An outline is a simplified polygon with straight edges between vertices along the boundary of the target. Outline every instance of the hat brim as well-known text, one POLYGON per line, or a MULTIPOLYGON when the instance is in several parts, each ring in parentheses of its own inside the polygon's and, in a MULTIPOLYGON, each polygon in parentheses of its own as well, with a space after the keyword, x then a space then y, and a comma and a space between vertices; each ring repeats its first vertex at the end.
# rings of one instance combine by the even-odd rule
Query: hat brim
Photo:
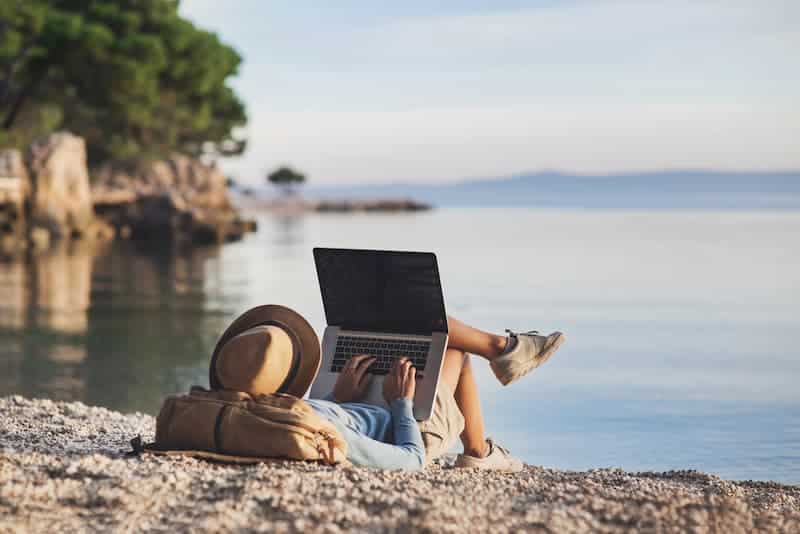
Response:
POLYGON ((216 374, 216 363, 218 355, 222 347, 228 340, 249 329, 258 326, 268 324, 277 324, 288 330, 297 346, 299 362, 297 371, 290 383, 286 385, 282 392, 298 397, 303 397, 310 387, 318 372, 320 365, 320 346, 319 339, 311 326, 300 314, 289 308, 278 305, 262 305, 249 310, 237 318, 224 332, 217 343, 213 353, 209 369, 209 378, 210 388, 215 390, 224 389, 216 374))

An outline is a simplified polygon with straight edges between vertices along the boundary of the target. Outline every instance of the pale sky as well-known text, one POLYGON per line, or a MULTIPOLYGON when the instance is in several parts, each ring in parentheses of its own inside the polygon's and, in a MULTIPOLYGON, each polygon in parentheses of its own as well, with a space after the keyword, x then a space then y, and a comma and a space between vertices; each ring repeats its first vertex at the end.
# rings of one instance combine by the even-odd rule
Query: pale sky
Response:
POLYGON ((452 1, 404 0, 400 2, 348 1, 182 0, 181 12, 200 26, 217 32, 245 58, 234 85, 248 105, 250 146, 244 157, 224 162, 223 167, 243 183, 262 184, 266 172, 287 163, 306 173, 314 183, 443 182, 475 177, 496 177, 545 169, 584 173, 687 168, 734 170, 783 170, 800 168, 800 3, 796 0, 678 0, 452 1))

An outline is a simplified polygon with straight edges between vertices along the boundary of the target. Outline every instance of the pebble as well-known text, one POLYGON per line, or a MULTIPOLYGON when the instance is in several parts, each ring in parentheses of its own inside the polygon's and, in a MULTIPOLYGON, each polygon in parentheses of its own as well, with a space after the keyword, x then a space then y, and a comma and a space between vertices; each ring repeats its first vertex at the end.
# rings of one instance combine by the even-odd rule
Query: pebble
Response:
POLYGON ((124 414, 75 402, 68 403, 12 397, 0 398, 0 532, 121 531, 129 530, 163 532, 198 530, 225 531, 338 533, 351 531, 400 532, 608 532, 637 531, 742 532, 800 532, 800 487, 771 482, 723 480, 716 476, 692 470, 631 473, 618 469, 593 469, 582 473, 528 465, 522 473, 510 474, 453 469, 453 457, 444 457, 422 472, 381 471, 354 467, 332 467, 311 463, 278 461, 246 466, 216 464, 186 457, 126 456, 131 438, 141 434, 145 441, 153 440, 155 418, 144 414, 124 414))

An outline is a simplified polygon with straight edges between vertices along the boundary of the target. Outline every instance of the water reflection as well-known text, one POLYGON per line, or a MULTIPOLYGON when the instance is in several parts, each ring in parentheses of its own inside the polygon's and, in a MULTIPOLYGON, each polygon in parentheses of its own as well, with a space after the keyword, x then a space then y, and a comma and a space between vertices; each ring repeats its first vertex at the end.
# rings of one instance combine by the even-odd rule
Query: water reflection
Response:
POLYGON ((26 266, 22 262, 0 263, 0 294, 2 298, 0 302, 0 328, 21 329, 25 324, 25 311, 28 307, 29 294, 27 280, 28 279, 26 266))
POLYGON ((3 297, 0 306, 0 354, 4 365, 3 390, 29 389, 47 391, 53 398, 81 398, 85 382, 76 374, 76 368, 86 360, 86 349, 80 338, 87 332, 91 282, 92 257, 97 251, 88 243, 63 243, 46 254, 23 256, 0 264, 0 293, 3 297))
POLYGON ((203 381, 198 374, 207 358, 223 318, 204 312, 206 264, 219 253, 216 247, 189 250, 145 247, 127 242, 117 243, 98 249, 85 241, 63 245, 42 256, 22 258, 0 264, 0 361, 4 371, 0 380, 0 392, 73 400, 125 410, 155 411, 165 391, 175 391, 185 388, 187 382, 203 381))
POLYGON ((64 242, 47 253, 20 258, 2 263, 0 269, 0 291, 3 297, 0 312, 0 329, 42 328, 65 334, 80 334, 85 332, 87 327, 86 316, 89 306, 92 266, 92 256, 98 252, 97 245, 92 242, 64 242))
POLYGON ((302 213, 281 213, 274 215, 274 241, 276 245, 283 246, 293 246, 303 241, 303 225, 304 217, 302 213))

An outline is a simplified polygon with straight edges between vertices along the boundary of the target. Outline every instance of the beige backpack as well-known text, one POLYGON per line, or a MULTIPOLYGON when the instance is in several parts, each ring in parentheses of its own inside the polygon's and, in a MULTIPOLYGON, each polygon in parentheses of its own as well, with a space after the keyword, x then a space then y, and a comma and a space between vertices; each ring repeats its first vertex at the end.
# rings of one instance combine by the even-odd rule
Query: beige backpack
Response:
POLYGON ((253 397, 244 392, 226 391, 212 391, 196 386, 186 395, 174 395, 166 398, 157 417, 156 439, 154 444, 142 445, 140 437, 131 441, 135 452, 150 452, 166 454, 183 454, 227 462, 250 463, 273 459, 312 460, 333 464, 346 462, 347 446, 341 435, 330 422, 322 418, 303 400, 287 394, 276 394, 253 397))

